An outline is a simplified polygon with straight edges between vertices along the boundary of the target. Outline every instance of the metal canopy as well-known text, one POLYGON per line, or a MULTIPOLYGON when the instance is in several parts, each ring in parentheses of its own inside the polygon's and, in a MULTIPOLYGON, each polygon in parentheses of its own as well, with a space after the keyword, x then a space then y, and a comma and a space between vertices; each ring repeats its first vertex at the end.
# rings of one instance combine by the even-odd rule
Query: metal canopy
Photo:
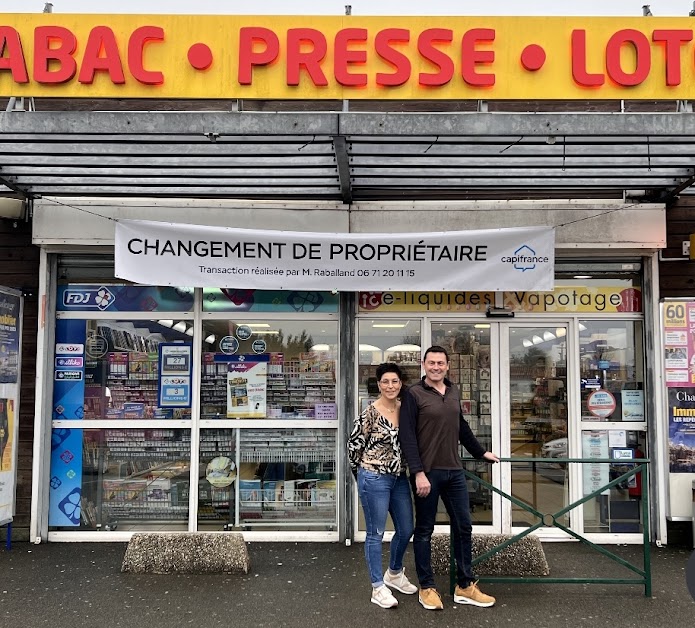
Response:
POLYGON ((11 112, 0 113, 0 184, 26 197, 59 196, 159 197, 360 201, 409 199, 564 198, 608 198, 636 197, 666 202, 695 182, 695 118, 689 113, 521 113, 187 112, 11 112))

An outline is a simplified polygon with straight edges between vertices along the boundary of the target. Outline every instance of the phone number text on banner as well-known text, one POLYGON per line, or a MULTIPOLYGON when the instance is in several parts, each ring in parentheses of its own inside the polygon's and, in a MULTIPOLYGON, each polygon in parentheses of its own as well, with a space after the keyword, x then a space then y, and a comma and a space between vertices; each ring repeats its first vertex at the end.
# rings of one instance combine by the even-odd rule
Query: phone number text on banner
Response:
POLYGON ((115 276, 142 284, 279 290, 298 289, 354 291, 389 290, 427 290, 431 291, 470 290, 552 290, 554 278, 554 228, 532 227, 468 231, 392 234, 342 234, 240 229, 144 221, 120 220, 116 225, 115 276))

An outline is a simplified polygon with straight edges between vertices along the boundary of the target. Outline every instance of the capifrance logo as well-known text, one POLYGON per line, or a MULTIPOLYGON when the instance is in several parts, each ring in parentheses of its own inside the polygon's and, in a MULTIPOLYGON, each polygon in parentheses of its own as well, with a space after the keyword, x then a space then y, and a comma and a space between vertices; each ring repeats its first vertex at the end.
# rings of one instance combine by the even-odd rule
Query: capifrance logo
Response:
POLYGON ((550 260, 548 256, 538 255, 534 249, 528 245, 524 244, 514 251, 513 256, 503 256, 501 259, 502 263, 508 264, 512 264, 514 269, 523 272, 531 270, 535 270, 538 264, 547 264, 550 260))

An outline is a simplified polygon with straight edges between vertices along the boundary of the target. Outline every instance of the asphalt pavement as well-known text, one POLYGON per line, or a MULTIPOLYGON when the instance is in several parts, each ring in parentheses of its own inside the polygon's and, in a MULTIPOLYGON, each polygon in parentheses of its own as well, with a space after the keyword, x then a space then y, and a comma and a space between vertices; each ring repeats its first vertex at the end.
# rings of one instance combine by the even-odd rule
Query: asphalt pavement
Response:
MULTIPOLYGON (((685 567, 692 552, 689 546, 654 547, 652 553, 652 596, 648 599, 639 585, 481 583, 482 589, 498 598, 494 608, 482 609, 455 605, 448 593, 448 575, 438 576, 438 586, 444 598, 444 611, 426 611, 418 604, 417 597, 398 594, 399 607, 387 610, 370 603, 370 588, 361 544, 347 546, 329 543, 253 543, 249 545, 252 568, 248 575, 137 575, 120 573, 125 544, 103 543, 58 543, 35 545, 14 542, 11 551, 0 548, 0 624, 1 628, 125 627, 172 628, 183 626, 338 628, 345 626, 396 626, 400 628, 464 626, 470 628, 486 626, 581 627, 626 628, 636 626, 683 628, 695 625, 695 603, 687 591, 685 567)), ((577 543, 544 544, 552 575, 556 577, 634 577, 633 573, 577 543)), ((640 546, 610 546, 612 550, 641 567, 640 546)), ((406 572, 415 577, 411 549, 406 555, 406 572)))

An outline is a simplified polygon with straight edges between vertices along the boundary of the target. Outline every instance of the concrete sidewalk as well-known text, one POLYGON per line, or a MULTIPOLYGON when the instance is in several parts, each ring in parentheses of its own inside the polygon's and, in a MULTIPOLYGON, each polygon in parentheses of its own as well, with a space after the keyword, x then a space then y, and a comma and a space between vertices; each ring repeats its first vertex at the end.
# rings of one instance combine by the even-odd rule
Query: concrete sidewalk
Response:
MULTIPOLYGON (((496 606, 489 609, 456 606, 448 593, 448 577, 437 579, 446 604, 443 612, 426 611, 417 603, 417 596, 397 595, 401 605, 388 611, 369 603, 370 588, 361 544, 351 546, 321 543, 252 543, 249 548, 252 563, 249 575, 132 575, 119 572, 126 545, 85 543, 32 545, 16 542, 10 552, 0 549, 0 626, 67 628, 76 626, 170 628, 189 625, 200 627, 292 627, 393 626, 398 628, 467 626, 597 627, 665 626, 681 628, 695 624, 695 603, 687 592, 684 569, 692 550, 682 547, 653 548, 652 556, 653 597, 645 598, 643 588, 637 585, 485 584, 483 589, 499 598, 496 606)), ((551 572, 551 577, 632 576, 632 572, 575 543, 544 544, 551 572)), ((641 547, 611 546, 612 550, 641 567, 641 547)), ((405 566, 410 576, 415 578, 410 548, 405 566)))

